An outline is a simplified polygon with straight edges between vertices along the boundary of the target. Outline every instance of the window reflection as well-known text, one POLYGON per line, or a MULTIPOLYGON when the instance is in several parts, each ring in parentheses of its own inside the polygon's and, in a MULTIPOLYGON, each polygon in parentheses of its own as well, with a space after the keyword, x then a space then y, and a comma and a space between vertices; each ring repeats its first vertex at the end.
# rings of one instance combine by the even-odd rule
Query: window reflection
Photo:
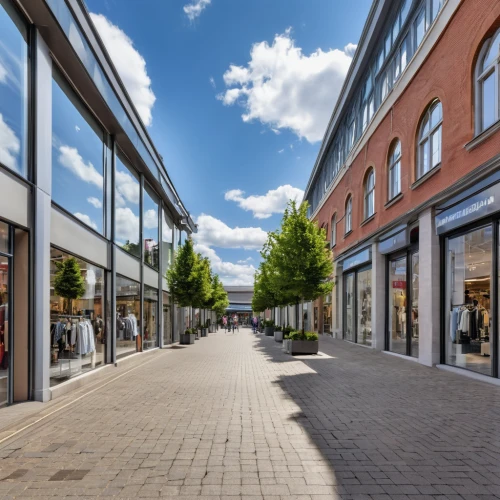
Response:
POLYGON ((140 258, 140 185, 137 174, 125 164, 126 160, 118 154, 116 157, 115 168, 115 241, 121 248, 135 256, 140 258))
POLYGON ((27 77, 28 67, 27 44, 27 31, 22 21, 12 7, 4 1, 0 0, 0 31, 1 35, 0 50, 0 164, 16 172, 24 177, 27 177, 27 100, 28 92, 27 77))
POLYGON ((117 275, 116 280, 116 333, 117 337, 116 344, 116 355, 117 359, 134 353, 140 349, 141 338, 140 333, 140 287, 139 283, 117 275))
POLYGON ((158 290, 146 285, 144 287, 144 337, 143 348, 146 349, 157 347, 158 343, 158 290))
POLYGON ((53 200, 85 224, 102 234, 103 226, 103 132, 89 114, 79 102, 67 83, 62 78, 59 74, 55 73, 52 87, 53 91, 52 102, 52 121, 53 125, 52 154, 53 171, 52 178, 52 196, 53 200))
POLYGON ((144 246, 144 262, 149 265, 158 270, 159 268, 159 245, 158 222, 158 208, 159 204, 157 196, 146 183, 144 193, 144 205, 143 224, 144 246))
POLYGON ((174 226, 173 221, 169 214, 163 209, 162 236, 162 275, 164 276, 173 261, 173 250, 174 233, 173 235, 174 226))

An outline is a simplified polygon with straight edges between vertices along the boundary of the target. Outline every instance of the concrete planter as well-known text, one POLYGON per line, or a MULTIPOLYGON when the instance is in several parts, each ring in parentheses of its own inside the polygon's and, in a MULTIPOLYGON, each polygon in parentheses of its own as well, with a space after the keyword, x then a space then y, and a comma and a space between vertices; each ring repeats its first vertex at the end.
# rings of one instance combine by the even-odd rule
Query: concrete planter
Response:
POLYGON ((292 355, 313 354, 317 354, 319 349, 319 341, 293 340, 288 339, 283 341, 283 348, 285 352, 292 355))
POLYGON ((274 334, 274 328, 273 326, 269 327, 265 326, 267 327, 264 327, 265 336, 273 336, 274 334))
POLYGON ((206 328, 202 328, 201 331, 201 337, 207 337, 208 333, 208 329, 206 328))
POLYGON ((275 331, 274 334, 274 338, 276 342, 283 342, 283 332, 281 331, 275 331))
POLYGON ((185 345, 194 344, 195 340, 195 335, 189 334, 181 334, 180 337, 180 344, 185 345))

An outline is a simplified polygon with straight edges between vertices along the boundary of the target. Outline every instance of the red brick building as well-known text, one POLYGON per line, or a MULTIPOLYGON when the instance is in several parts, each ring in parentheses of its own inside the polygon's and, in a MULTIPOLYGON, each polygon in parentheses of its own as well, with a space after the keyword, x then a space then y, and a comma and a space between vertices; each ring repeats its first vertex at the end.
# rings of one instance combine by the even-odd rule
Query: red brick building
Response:
POLYGON ((318 329, 330 329, 334 336, 399 355, 412 356, 423 364, 465 369, 498 378, 498 281, 500 192, 500 2, 491 0, 375 0, 305 192, 311 207, 311 217, 327 230, 335 261, 336 281, 331 305, 311 304, 311 317, 318 329))

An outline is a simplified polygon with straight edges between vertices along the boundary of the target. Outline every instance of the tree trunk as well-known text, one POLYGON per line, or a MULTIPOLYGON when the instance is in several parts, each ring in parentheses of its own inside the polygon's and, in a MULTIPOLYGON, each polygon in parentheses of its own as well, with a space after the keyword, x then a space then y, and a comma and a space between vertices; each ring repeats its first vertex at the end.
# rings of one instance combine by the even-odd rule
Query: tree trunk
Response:
POLYGON ((303 297, 301 301, 302 309, 302 332, 303 334, 305 333, 305 329, 304 312, 304 300, 303 297))

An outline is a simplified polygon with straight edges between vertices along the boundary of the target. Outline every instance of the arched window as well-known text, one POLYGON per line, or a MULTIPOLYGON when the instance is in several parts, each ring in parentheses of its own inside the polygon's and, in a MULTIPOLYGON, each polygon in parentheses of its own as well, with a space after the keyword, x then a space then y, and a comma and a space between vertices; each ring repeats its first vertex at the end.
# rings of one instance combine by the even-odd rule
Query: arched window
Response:
POLYGON ((333 248, 336 244, 336 231, 337 217, 335 213, 332 217, 331 222, 331 248, 333 248))
POLYGON ((349 196, 346 202, 345 209, 345 234, 346 234, 352 231, 352 196, 349 196))
POLYGON ((500 119, 500 32, 500 28, 492 37, 485 41, 479 55, 476 68, 476 132, 479 133, 486 129, 500 119))
POLYGON ((442 122, 442 106, 440 100, 435 100, 428 109, 425 114, 420 125, 418 148, 417 175, 417 179, 421 177, 441 163, 442 122))
POLYGON ((401 144, 399 140, 395 140, 392 145, 389 152, 388 167, 388 199, 391 200, 401 193, 401 144))
POLYGON ((372 216, 375 212, 375 173, 373 167, 368 173, 365 178, 364 195, 364 212, 365 220, 372 216))

